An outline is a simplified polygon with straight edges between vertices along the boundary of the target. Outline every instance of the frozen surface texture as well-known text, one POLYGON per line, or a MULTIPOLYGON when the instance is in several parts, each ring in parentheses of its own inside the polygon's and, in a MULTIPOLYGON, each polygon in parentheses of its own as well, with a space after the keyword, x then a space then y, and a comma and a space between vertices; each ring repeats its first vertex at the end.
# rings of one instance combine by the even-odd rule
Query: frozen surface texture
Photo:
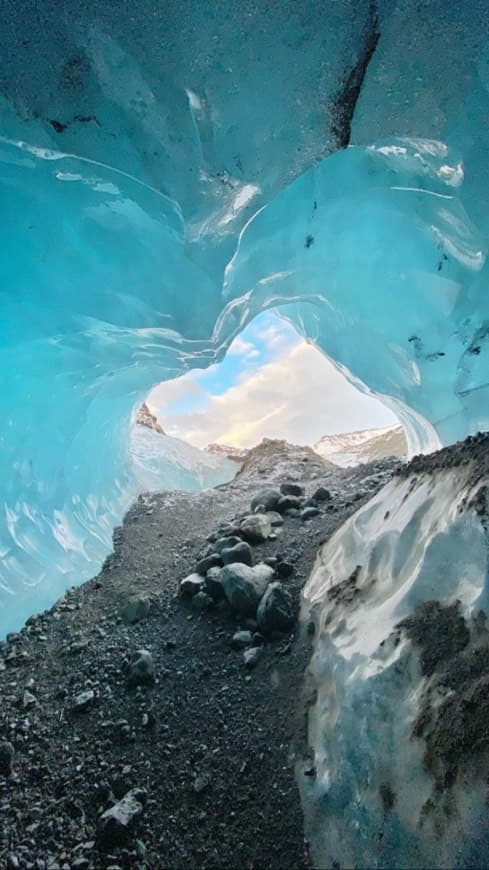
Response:
POLYGON ((486 3, 431 3, 380 2, 245 3, 143 0, 136 5, 123 2, 3 2, 0 67, 1 372, 0 415, 0 634, 19 625, 32 609, 47 606, 69 585, 94 573, 109 548, 112 527, 142 485, 129 458, 129 426, 136 410, 154 383, 215 360, 254 314, 266 307, 277 306, 354 380, 386 399, 406 425, 411 449, 452 440, 487 425, 489 330, 486 254, 488 233, 489 65, 486 3))
POLYGON ((306 831, 313 845, 316 867, 436 868, 488 866, 489 844, 486 817, 486 775, 488 755, 486 727, 489 636, 487 617, 488 476, 487 435, 483 444, 483 469, 471 462, 468 448, 464 465, 428 467, 392 481, 348 521, 321 550, 305 592, 304 615, 315 620, 317 639, 311 669, 317 699, 309 714, 309 739, 315 760, 298 772, 306 816, 306 831))

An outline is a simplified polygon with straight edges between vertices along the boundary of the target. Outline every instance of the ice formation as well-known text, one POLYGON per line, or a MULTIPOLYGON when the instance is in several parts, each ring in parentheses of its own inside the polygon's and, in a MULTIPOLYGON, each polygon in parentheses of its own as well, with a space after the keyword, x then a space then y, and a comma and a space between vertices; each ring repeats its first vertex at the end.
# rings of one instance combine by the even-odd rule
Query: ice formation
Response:
MULTIPOLYGON (((32 610, 48 606, 68 585, 94 573, 109 548, 111 531, 141 484, 131 459, 128 433, 135 412, 153 384, 219 358, 232 339, 259 310, 277 306, 352 379, 388 402, 405 425, 411 450, 456 439, 488 426, 489 323, 486 252, 489 233, 489 19, 485 0, 409 3, 404 0, 328 0, 229 3, 225 0, 144 0, 130 6, 120 0, 92 3, 29 0, 20 5, 8 0, 3 4, 0 70, 1 371, 0 416, 0 634, 19 625, 32 610)), ((390 627, 389 604, 382 598, 383 620, 367 634, 370 654, 390 627)), ((446 509, 429 507, 443 526, 456 502, 450 489, 446 509)), ((348 772, 335 808, 351 805, 348 772)), ((365 649, 359 647, 352 699, 365 664, 365 649)), ((482 580, 478 565, 465 598, 482 580)), ((385 661, 378 682, 389 681, 385 661)))

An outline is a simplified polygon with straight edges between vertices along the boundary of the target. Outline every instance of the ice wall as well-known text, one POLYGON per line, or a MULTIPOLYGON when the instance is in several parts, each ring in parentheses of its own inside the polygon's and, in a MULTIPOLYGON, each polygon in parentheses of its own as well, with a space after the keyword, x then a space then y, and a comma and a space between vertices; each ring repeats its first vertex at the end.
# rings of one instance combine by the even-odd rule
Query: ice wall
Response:
POLYGON ((307 835, 312 844, 315 867, 425 868, 486 867, 489 859, 486 801, 486 724, 487 670, 489 658, 487 546, 487 462, 479 463, 488 446, 486 438, 478 452, 468 445, 457 463, 437 462, 392 481, 340 528, 320 552, 304 595, 304 619, 314 619, 316 640, 310 675, 317 697, 309 712, 309 738, 312 756, 298 768, 298 781, 302 791, 307 835))
POLYGON ((487 303, 486 284, 488 108, 487 24, 484 3, 427 3, 319 2, 199 3, 195 0, 72 3, 3 1, 0 69, 1 366, 0 421, 0 594, 2 609, 0 632, 18 626, 30 611, 47 605, 68 585, 94 573, 108 549, 111 529, 139 487, 127 453, 131 415, 154 383, 220 357, 235 334, 262 308, 283 305, 298 327, 356 381, 385 398, 406 422, 412 448, 440 438, 446 442, 487 424, 487 303))

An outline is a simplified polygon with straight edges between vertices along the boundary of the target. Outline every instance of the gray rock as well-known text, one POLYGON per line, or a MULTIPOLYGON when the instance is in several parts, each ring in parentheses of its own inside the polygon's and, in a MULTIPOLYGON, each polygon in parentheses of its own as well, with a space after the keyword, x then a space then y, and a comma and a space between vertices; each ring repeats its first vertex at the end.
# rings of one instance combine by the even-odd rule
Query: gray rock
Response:
POLYGON ((85 712, 94 702, 95 698, 95 694, 93 690, 89 689, 76 695, 71 706, 72 712, 77 713, 85 712))
POLYGON ((300 510, 296 508, 290 508, 285 511, 284 512, 285 516, 287 516, 291 518, 296 518, 300 517, 300 510))
POLYGON ((222 559, 220 553, 214 552, 202 558, 197 564, 196 567, 196 572, 200 575, 205 576, 208 570, 214 567, 222 567, 222 559))
POLYGON ((302 520, 305 521, 310 519, 319 514, 319 508, 310 506, 302 510, 300 515, 302 520))
POLYGON ((244 651, 243 658, 244 663, 246 667, 250 669, 255 667, 263 654, 263 646, 257 647, 252 647, 244 651))
POLYGON ((235 563, 243 563, 251 566, 253 563, 253 558, 251 549, 248 543, 243 541, 235 545, 235 546, 222 550, 222 560, 225 565, 235 563))
POLYGON ((281 496, 278 490, 270 488, 264 488, 257 493, 253 498, 251 502, 251 508, 254 512, 258 506, 262 505, 266 511, 274 510, 279 501, 281 496))
POLYGON ((225 598, 225 594, 221 576, 222 569, 216 567, 210 569, 207 573, 205 581, 205 591, 211 596, 214 601, 220 601, 225 598))
POLYGON ((230 548, 242 542, 242 538, 241 538, 236 535, 232 535, 228 536, 220 537, 215 543, 213 548, 216 553, 222 553, 222 550, 230 548))
POLYGON ((182 595, 193 596, 199 592, 203 591, 205 581, 203 577, 196 573, 194 573, 184 578, 180 583, 180 592, 182 595))
POLYGON ((25 689, 23 697, 23 706, 25 709, 37 704, 37 699, 32 693, 25 689))
POLYGON ((273 570, 268 566, 261 564, 252 568, 243 564, 238 563, 223 567, 221 574, 221 579, 226 597, 233 610, 238 613, 251 616, 255 615, 258 604, 268 585, 273 575, 273 570))
POLYGON ((302 505, 302 501, 299 497, 291 495, 286 495, 281 497, 277 505, 277 510, 282 513, 290 509, 299 509, 302 505))
POLYGON ((275 631, 286 631, 291 628, 295 621, 292 599, 286 588, 278 582, 274 582, 269 585, 260 602, 257 613, 257 619, 260 630, 266 634, 270 634, 275 631))
POLYGON ((317 501, 329 501, 332 497, 331 492, 325 487, 321 486, 313 494, 313 498, 317 501))
POLYGON ((271 525, 265 514, 258 514, 246 517, 241 523, 240 529, 244 537, 251 543, 255 544, 264 542, 268 537, 271 532, 271 525))
POLYGON ((7 777, 11 776, 14 757, 14 748, 10 742, 6 741, 0 741, 0 775, 7 777))
POLYGON ((208 594, 204 590, 196 594, 192 599, 192 608, 198 611, 202 611, 208 609, 213 605, 214 599, 208 594))
POLYGON ((125 622, 129 624, 133 624, 143 619, 148 616, 150 609, 150 601, 148 597, 144 595, 138 595, 130 598, 123 608, 121 614, 125 622))
POLYGON ((128 681, 130 685, 142 685, 150 683, 154 680, 154 663, 152 655, 148 650, 140 649, 133 654, 129 663, 128 676, 128 681))
POLYGON ((272 527, 275 527, 283 525, 284 521, 280 513, 276 511, 268 511, 265 515, 270 522, 272 527))
POLYGON ((100 847, 105 849, 124 845, 130 839, 136 824, 143 812, 147 793, 141 789, 132 789, 119 801, 112 807, 105 811, 99 819, 97 836, 97 840, 100 847))
POLYGON ((304 489, 301 485, 294 483, 285 483, 280 486, 280 491, 282 495, 290 495, 299 497, 304 495, 304 489))
POLYGON ((242 630, 236 632, 233 636, 231 643, 234 649, 242 649, 251 646, 253 642, 253 635, 251 631, 247 630, 242 630))

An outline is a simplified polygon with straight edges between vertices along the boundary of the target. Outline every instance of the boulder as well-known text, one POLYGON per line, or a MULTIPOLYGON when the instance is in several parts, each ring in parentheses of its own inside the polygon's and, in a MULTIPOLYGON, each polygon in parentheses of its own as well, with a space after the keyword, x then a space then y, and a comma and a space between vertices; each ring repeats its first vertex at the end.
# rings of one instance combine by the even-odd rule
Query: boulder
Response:
POLYGON ((251 543, 256 544, 264 542, 268 537, 271 532, 271 525, 265 514, 258 514, 246 517, 241 523, 240 530, 244 537, 251 543))
POLYGON ((266 488, 259 491, 253 498, 251 502, 251 508, 254 512, 260 505, 264 507, 266 511, 274 510, 280 499, 281 495, 278 490, 270 488, 266 488))
POLYGON ((221 576, 222 572, 222 569, 216 567, 210 569, 206 574, 204 590, 211 596, 214 601, 220 601, 225 598, 224 590, 221 576))
POLYGON ((260 602, 257 613, 258 626, 263 633, 270 634, 276 631, 286 631, 291 628, 295 621, 292 599, 287 589, 280 582, 274 582, 269 585, 260 602))
POLYGON ((273 575, 273 569, 262 563, 253 568, 240 563, 224 566, 221 572, 221 580, 227 600, 234 611, 241 614, 253 616, 264 593, 273 575))
POLYGON ((220 554, 223 549, 227 549, 236 545, 242 542, 242 538, 238 537, 239 536, 232 534, 234 535, 224 536, 217 539, 213 547, 214 551, 220 554))
POLYGON ((208 570, 214 567, 221 567, 223 563, 220 553, 216 552, 212 552, 211 554, 207 555, 198 562, 196 566, 196 573, 205 576, 208 570))
POLYGON ((98 844, 101 848, 108 849, 126 844, 130 839, 139 818, 143 812, 147 793, 141 789, 132 789, 119 801, 113 806, 104 812, 99 819, 97 837, 98 844))
POLYGON ((280 485, 280 491, 282 495, 290 495, 294 496, 299 497, 304 495, 304 489, 301 485, 294 483, 285 483, 280 485))
POLYGON ((184 578, 180 583, 180 591, 182 595, 193 596, 203 590, 205 581, 203 577, 196 573, 194 573, 184 578))
POLYGON ((234 546, 226 549, 222 550, 222 560, 225 565, 235 563, 242 563, 251 566, 253 563, 253 558, 251 549, 248 543, 242 541, 234 546))
POLYGON ((326 487, 320 486, 313 494, 313 499, 317 501, 329 501, 332 497, 331 493, 326 487))

